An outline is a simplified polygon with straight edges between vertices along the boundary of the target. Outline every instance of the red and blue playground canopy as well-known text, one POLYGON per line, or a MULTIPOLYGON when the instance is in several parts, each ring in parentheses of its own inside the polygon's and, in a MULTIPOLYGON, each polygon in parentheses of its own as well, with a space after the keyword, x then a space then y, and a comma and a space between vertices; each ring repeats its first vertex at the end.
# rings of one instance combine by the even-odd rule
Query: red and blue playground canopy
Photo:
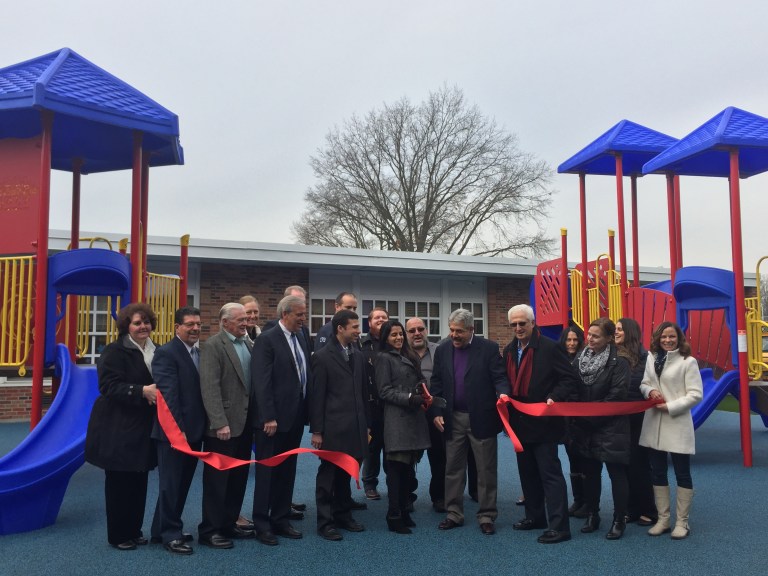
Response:
POLYGON ((29 138, 42 132, 40 110, 54 111, 51 168, 72 171, 74 157, 82 160, 82 174, 128 169, 132 167, 133 130, 143 132, 143 149, 150 155, 149 166, 184 164, 183 151, 179 141, 179 125, 178 116, 123 81, 115 77, 68 48, 0 69, 0 138, 29 138))

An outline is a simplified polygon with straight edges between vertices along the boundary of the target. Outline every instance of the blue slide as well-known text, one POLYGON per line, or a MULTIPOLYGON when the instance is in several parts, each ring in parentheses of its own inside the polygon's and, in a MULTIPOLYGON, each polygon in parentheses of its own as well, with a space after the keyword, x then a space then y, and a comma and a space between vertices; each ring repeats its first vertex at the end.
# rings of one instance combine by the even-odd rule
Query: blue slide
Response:
POLYGON ((59 344, 56 348, 56 370, 61 379, 59 391, 45 416, 34 430, 12 451, 0 459, 0 536, 43 528, 55 522, 70 478, 84 462, 84 448, 87 425, 92 407, 99 393, 96 366, 78 366, 71 362, 67 348, 59 344))
POLYGON ((734 370, 727 372, 718 380, 714 380, 712 368, 701 369, 701 374, 703 386, 703 398, 701 402, 692 408, 692 414, 694 426, 697 429, 711 414, 728 393, 738 392, 739 380, 739 374, 738 370, 734 370))

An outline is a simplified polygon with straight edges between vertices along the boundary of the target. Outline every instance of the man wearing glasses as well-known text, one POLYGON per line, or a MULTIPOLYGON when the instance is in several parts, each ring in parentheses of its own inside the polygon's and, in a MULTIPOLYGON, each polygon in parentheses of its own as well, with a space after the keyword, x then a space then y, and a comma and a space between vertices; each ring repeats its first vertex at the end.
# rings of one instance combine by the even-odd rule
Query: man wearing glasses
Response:
MULTIPOLYGON (((565 434, 565 419, 561 417, 535 417, 525 415, 510 407, 510 423, 525 450, 517 455, 518 467, 525 504, 526 517, 512 526, 516 530, 548 529, 536 540, 540 543, 558 543, 571 539, 568 514, 567 489, 558 454, 558 444, 563 441, 565 434)), ((578 378, 563 349, 555 342, 541 335, 535 324, 534 313, 530 306, 522 304, 512 307, 508 312, 508 319, 515 336, 505 349, 503 355, 512 392, 511 397, 523 403, 551 403, 569 400, 576 391, 578 378)))

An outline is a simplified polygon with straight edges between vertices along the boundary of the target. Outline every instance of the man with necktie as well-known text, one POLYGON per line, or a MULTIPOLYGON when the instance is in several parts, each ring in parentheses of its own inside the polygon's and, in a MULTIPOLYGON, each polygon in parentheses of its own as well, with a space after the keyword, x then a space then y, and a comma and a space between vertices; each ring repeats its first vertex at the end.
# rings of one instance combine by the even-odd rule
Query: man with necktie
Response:
MULTIPOLYGON (((255 342, 251 369, 254 399, 257 411, 254 426, 256 438, 256 458, 260 460, 299 447, 307 418, 306 403, 306 388, 310 377, 309 368, 310 350, 302 331, 306 317, 306 301, 303 297, 285 296, 277 306, 279 320, 276 326, 264 332, 255 342)), ((290 524, 291 505, 296 471, 296 455, 275 467, 256 466, 253 505, 253 521, 257 539, 266 545, 277 545, 276 535, 293 539, 301 539, 303 534, 290 524)))
MULTIPOLYGON (((171 414, 192 450, 200 451, 206 423, 206 415, 200 390, 198 341, 200 334, 201 322, 199 308, 185 307, 175 311, 175 339, 156 349, 152 364, 152 372, 157 389, 161 392, 171 414)), ((156 419, 152 434, 157 446, 158 461, 159 493, 151 530, 153 542, 163 543, 166 549, 175 554, 188 555, 194 552, 188 542, 192 540, 191 534, 183 534, 182 515, 198 459, 184 454, 172 448, 164 432, 156 419)))
MULTIPOLYGON (((249 412, 250 400, 250 366, 251 343, 247 336, 247 318, 244 307, 238 303, 227 303, 219 310, 220 331, 202 345, 200 353, 200 380, 202 396, 208 421, 204 447, 206 451, 216 452, 239 459, 249 460, 253 436, 249 412)), ((244 538, 253 537, 252 531, 237 527, 236 523, 246 490, 249 467, 244 465, 227 470, 218 470, 206 464, 203 475, 203 517, 198 529, 200 543, 213 548, 224 549, 233 547, 232 538, 244 538)))

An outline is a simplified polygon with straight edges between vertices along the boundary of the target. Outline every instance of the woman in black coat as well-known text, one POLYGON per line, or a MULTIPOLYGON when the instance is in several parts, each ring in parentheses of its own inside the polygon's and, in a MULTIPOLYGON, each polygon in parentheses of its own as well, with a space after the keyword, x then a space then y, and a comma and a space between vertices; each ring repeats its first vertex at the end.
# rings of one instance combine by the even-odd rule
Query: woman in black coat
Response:
MULTIPOLYGON (((568 509, 569 516, 585 519, 588 515, 588 510, 584 499, 583 478, 583 473, 579 454, 572 445, 570 431, 564 444, 569 463, 569 472, 573 498, 573 502, 568 509)), ((584 347, 584 333, 577 325, 571 325, 561 333, 560 344, 568 356, 569 360, 574 367, 578 367, 577 359, 584 347)), ((566 418, 569 432, 572 425, 572 418, 566 418)))
POLYGON ((105 470, 105 489, 108 542, 118 550, 130 550, 147 543, 141 532, 146 500, 148 471, 156 467, 156 451, 150 436, 154 420, 156 397, 156 389, 150 369, 155 347, 149 337, 156 324, 156 316, 146 304, 134 303, 123 308, 118 315, 118 339, 103 350, 98 362, 99 396, 94 403, 87 430, 85 453, 86 461, 105 470))
MULTIPOLYGON (((627 416, 612 416, 608 417, 575 417, 572 428, 574 447, 582 458, 585 498, 589 513, 581 532, 587 533, 596 531, 600 526, 599 507, 602 465, 606 465, 611 481, 614 503, 614 517, 612 527, 605 537, 611 540, 620 539, 624 532, 628 493, 627 468, 630 457, 629 420, 627 416)), ((614 342, 615 324, 609 318, 599 318, 591 323, 587 335, 587 346, 578 357, 578 369, 582 380, 579 390, 579 402, 606 402, 626 400, 630 377, 630 371, 626 360, 618 356, 614 342)))
POLYGON ((424 382, 418 356, 411 350, 405 337, 405 329, 400 322, 392 320, 382 325, 380 337, 380 350, 375 362, 375 376, 378 393, 384 404, 384 444, 387 463, 386 475, 388 492, 387 524, 390 530, 402 534, 411 534, 410 527, 416 526, 407 510, 410 491, 415 478, 415 466, 425 449, 430 448, 429 429, 421 407, 425 403, 420 391, 420 383, 424 382))
MULTIPOLYGON (((627 522, 635 522, 642 527, 654 524, 657 517, 651 478, 651 471, 647 448, 639 445, 639 439, 644 417, 644 412, 629 415, 630 427, 630 462, 628 472, 629 495, 627 513, 627 522)), ((631 318, 622 318, 617 321, 615 339, 618 354, 627 360, 631 371, 630 384, 627 397, 628 401, 640 401, 644 400, 640 387, 644 374, 648 352, 641 344, 641 332, 639 324, 631 318)))

